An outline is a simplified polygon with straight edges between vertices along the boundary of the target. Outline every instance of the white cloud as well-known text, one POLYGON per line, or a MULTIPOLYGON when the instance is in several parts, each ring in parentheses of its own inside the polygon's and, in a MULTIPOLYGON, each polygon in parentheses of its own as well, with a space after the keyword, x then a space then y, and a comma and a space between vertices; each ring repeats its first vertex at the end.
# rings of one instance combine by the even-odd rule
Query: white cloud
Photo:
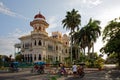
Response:
POLYGON ((14 53, 13 49, 14 51, 14 47, 13 42, 15 42, 13 39, 5 37, 1 38, 0 39, 0 54, 4 55, 2 54, 7 55, 9 55, 14 53))
POLYGON ((101 23, 102 29, 104 29, 104 28, 108 23, 110 21, 116 18, 120 17, 120 9, 119 11, 120 7, 120 6, 114 6, 116 7, 108 8, 100 11, 102 12, 95 17, 103 23, 101 23))
POLYGON ((55 16, 51 16, 51 18, 50 16, 48 20, 49 26, 49 28, 56 28, 57 26, 57 18, 55 16))
POLYGON ((1 13, 11 16, 16 16, 16 13, 13 12, 8 8, 1 2, 0 3, 0 13, 1 13))
POLYGON ((96 6, 102 3, 102 0, 69 0, 68 3, 69 6, 74 7, 72 6, 76 7, 74 6, 79 6, 83 7, 84 6, 85 7, 96 6))
POLYGON ((54 32, 52 31, 57 28, 58 24, 57 25, 58 21, 57 23, 57 17, 53 16, 51 16, 50 18, 49 16, 47 23, 48 21, 49 27, 48 26, 47 31, 49 34, 49 36, 53 35, 50 33, 54 32))
POLYGON ((0 3, 0 13, 14 17, 16 17, 27 20, 30 19, 25 17, 24 16, 19 14, 12 11, 8 8, 1 2, 0 3))
POLYGON ((15 43, 19 43, 19 42, 18 38, 23 35, 27 34, 29 33, 24 33, 20 30, 19 29, 15 29, 15 31, 11 33, 8 34, 8 36, 4 36, 0 37, 0 54, 4 55, 3 54, 10 56, 8 55, 12 54, 14 57, 14 47, 15 43))
POLYGON ((102 3, 102 1, 100 0, 87 0, 88 3, 96 6, 102 3))

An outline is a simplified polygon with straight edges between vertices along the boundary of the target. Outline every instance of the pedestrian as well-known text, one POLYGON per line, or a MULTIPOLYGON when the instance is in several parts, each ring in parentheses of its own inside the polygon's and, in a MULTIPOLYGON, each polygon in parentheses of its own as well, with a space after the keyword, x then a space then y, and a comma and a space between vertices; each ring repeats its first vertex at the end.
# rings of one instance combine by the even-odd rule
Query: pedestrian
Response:
POLYGON ((66 72, 64 64, 60 63, 60 74, 62 74, 66 75, 66 72))
POLYGON ((73 76, 76 77, 77 77, 77 65, 74 63, 73 67, 72 65, 73 76))

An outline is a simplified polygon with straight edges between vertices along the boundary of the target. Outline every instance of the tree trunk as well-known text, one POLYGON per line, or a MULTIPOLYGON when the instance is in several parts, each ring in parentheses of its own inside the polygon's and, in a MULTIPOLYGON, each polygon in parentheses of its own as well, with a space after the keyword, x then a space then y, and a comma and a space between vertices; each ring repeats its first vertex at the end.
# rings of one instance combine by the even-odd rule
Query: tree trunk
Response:
POLYGON ((88 46, 88 56, 90 53, 90 46, 88 46))
POLYGON ((92 46, 92 53, 94 53, 94 43, 92 46))
POLYGON ((77 61, 78 59, 78 55, 77 46, 75 49, 75 57, 77 61))
POLYGON ((85 62, 85 48, 83 49, 84 51, 84 58, 83 62, 85 62))

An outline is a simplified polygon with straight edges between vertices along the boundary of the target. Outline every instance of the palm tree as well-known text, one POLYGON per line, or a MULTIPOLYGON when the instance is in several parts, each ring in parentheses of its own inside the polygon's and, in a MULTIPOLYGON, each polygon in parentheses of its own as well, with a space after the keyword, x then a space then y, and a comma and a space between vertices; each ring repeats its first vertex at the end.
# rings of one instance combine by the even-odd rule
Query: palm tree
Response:
POLYGON ((82 27, 80 31, 79 29, 79 31, 74 33, 73 37, 74 43, 75 44, 79 45, 79 47, 83 50, 84 56, 85 54, 85 48, 87 47, 88 41, 87 37, 86 34, 87 36, 86 27, 82 27))
MULTIPOLYGON (((102 27, 98 26, 100 25, 100 21, 96 20, 92 20, 91 17, 88 23, 88 24, 81 28, 81 30, 80 30, 73 35, 73 39, 78 45, 78 42, 80 46, 83 50, 84 56, 85 54, 85 48, 88 47, 88 55, 90 52, 91 47, 94 47, 94 41, 95 43, 97 39, 100 35, 101 34, 100 29, 102 27)), ((94 51, 93 52, 94 54, 94 51)))
POLYGON ((66 18, 62 20, 63 28, 65 28, 69 30, 70 30, 71 42, 71 63, 72 61, 72 43, 73 41, 72 36, 76 29, 79 30, 79 26, 81 23, 81 17, 79 13, 78 15, 78 10, 77 12, 74 8, 71 12, 68 11, 65 17, 66 18))
POLYGON ((88 53, 90 53, 91 46, 92 47, 93 47, 92 53, 94 53, 94 44, 97 40, 97 39, 101 34, 101 30, 100 32, 101 27, 98 25, 100 25, 100 21, 98 20, 92 20, 92 19, 91 17, 87 25, 86 26, 88 30, 87 29, 87 33, 89 33, 88 37, 89 37, 88 49, 88 53))

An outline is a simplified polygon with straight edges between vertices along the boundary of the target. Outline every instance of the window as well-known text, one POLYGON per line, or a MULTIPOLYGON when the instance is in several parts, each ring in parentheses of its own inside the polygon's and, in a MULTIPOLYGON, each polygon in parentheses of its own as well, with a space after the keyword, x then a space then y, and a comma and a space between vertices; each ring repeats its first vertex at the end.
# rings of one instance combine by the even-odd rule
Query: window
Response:
POLYGON ((39 54, 39 60, 41 60, 41 54, 39 54))
POLYGON ((29 43, 25 43, 24 47, 26 48, 24 49, 29 49, 30 45, 29 43))
POLYGON ((66 52, 67 54, 67 50, 66 48, 66 52))
POLYGON ((38 45, 41 46, 41 41, 40 39, 38 45))
POLYGON ((48 45, 48 49, 49 51, 53 51, 53 46, 52 45, 48 45))
POLYGON ((32 54, 29 55, 30 59, 30 62, 32 62, 32 54))
POLYGON ((67 46, 67 41, 66 44, 67 46))
POLYGON ((36 41, 35 39, 34 45, 36 46, 36 41))
POLYGON ((39 27, 40 32, 41 31, 41 27, 39 27))
POLYGON ((56 50, 58 50, 58 46, 56 46, 56 50))
POLYGON ((34 60, 36 60, 36 53, 34 56, 34 60))

